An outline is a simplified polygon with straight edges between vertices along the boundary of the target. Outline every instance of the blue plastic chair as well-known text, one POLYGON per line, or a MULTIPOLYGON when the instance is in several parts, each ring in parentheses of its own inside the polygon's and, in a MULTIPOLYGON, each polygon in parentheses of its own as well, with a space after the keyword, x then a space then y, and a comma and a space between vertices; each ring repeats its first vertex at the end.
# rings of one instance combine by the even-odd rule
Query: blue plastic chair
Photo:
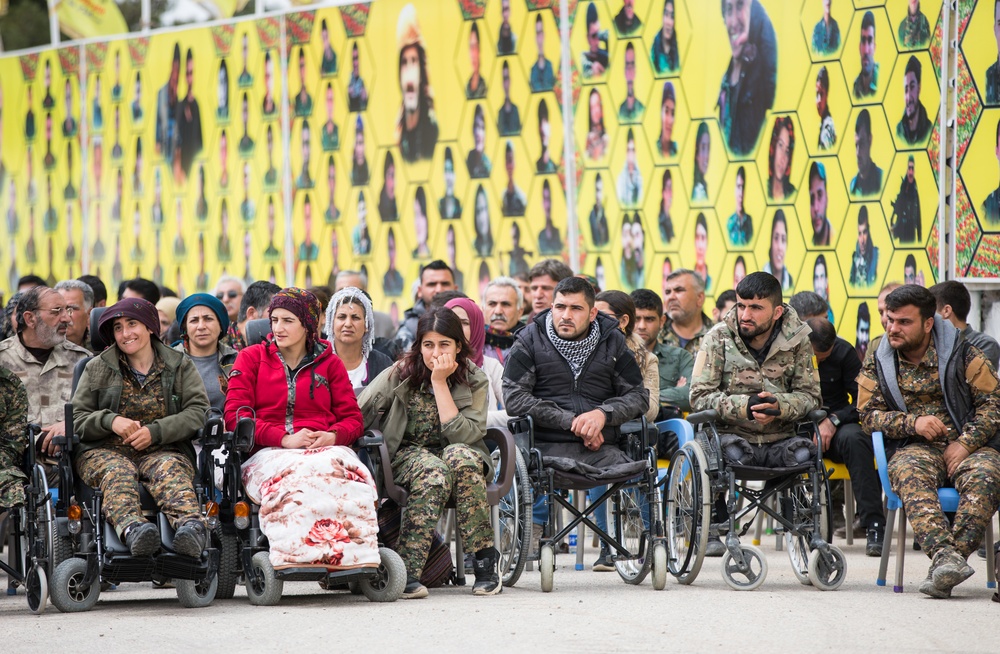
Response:
MULTIPOLYGON (((879 476, 886 497, 888 513, 885 536, 877 581, 877 586, 885 586, 895 518, 898 510, 897 554, 893 592, 903 593, 903 574, 904 556, 906 549, 906 521, 905 510, 900 499, 892 489, 887 472, 887 462, 882 432, 873 432, 872 438, 879 476)), ((985 537, 987 552, 987 578, 986 587, 991 589, 996 587, 993 552, 992 516, 986 527, 985 537)), ((957 511, 959 504, 959 494, 955 488, 938 488, 939 501, 944 512, 953 513, 957 511)))
MULTIPOLYGON (((694 439, 694 430, 692 424, 681 418, 675 418, 655 423, 659 433, 673 432, 677 435, 678 441, 678 448, 683 447, 684 444, 694 439)), ((667 461, 668 465, 658 467, 658 481, 662 482, 668 473, 669 465, 667 461)))

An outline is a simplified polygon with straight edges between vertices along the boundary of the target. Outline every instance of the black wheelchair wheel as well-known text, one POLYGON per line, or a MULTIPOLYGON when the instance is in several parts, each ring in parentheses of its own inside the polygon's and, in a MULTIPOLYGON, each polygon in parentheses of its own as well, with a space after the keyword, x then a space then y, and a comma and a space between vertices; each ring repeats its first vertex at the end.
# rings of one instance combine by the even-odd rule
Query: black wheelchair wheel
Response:
POLYGON ((80 558, 71 558, 61 563, 55 570, 50 583, 50 598, 58 610, 64 613, 89 611, 97 603, 100 593, 100 582, 96 580, 88 586, 83 586, 87 571, 87 560, 80 558))
POLYGON ((699 573, 704 559, 710 519, 709 494, 710 490, 703 453, 697 443, 691 441, 672 456, 665 494, 665 520, 668 554, 668 571, 684 585, 692 583, 699 573))
POLYGON ((649 515, 644 515, 650 508, 643 500, 641 490, 634 488, 618 489, 613 505, 615 516, 615 535, 619 543, 628 551, 629 555, 614 554, 613 558, 616 570, 625 583, 632 585, 639 585, 649 573, 652 562, 652 542, 649 529, 649 515))
POLYGON ((200 581, 175 579, 174 582, 178 599, 181 605, 186 608, 201 608, 209 606, 216 598, 219 581, 218 573, 211 576, 200 581))
POLYGON ((358 589, 372 602, 393 602, 400 598, 405 590, 406 578, 406 568, 400 556, 394 551, 385 547, 379 547, 380 564, 375 574, 361 578, 357 582, 358 589))
MULTIPOLYGON (((527 468, 520 450, 515 447, 515 471, 514 478, 510 491, 500 501, 499 506, 500 558, 498 566, 504 587, 513 587, 522 573, 528 558, 531 536, 533 499, 527 468)), ((494 450, 492 456, 498 476, 500 459, 499 450, 494 450)))
POLYGON ((251 605, 260 606, 275 606, 280 601, 283 589, 283 580, 277 578, 273 567, 270 562, 268 552, 262 551, 254 554, 251 569, 244 572, 245 582, 248 597, 251 605))
POLYGON ((216 599, 231 599, 234 595, 239 575, 238 564, 238 537, 234 534, 224 534, 221 527, 216 529, 212 539, 217 542, 220 552, 220 563, 218 571, 218 589, 216 593, 216 599))
POLYGON ((25 578, 25 586, 28 605, 32 613, 39 615, 45 610, 47 604, 48 594, 48 581, 44 567, 40 564, 34 564, 27 572, 25 578))

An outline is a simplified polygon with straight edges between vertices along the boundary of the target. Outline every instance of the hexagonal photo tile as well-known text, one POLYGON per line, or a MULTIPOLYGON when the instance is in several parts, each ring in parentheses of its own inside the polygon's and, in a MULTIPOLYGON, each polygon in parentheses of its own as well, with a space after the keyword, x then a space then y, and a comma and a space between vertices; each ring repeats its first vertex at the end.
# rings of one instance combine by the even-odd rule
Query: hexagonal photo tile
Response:
POLYGON ((806 166, 806 153, 801 146, 802 131, 795 114, 771 115, 765 125, 764 136, 757 155, 757 163, 764 192, 768 204, 789 204, 794 202, 798 190, 795 185, 806 166), (796 144, 800 153, 796 156, 796 144))
POLYGON ((802 177, 796 203, 801 228, 807 249, 831 249, 836 245, 837 239, 843 229, 843 220, 848 211, 849 203, 839 161, 834 156, 809 160, 802 177))
POLYGON ((315 139, 312 124, 307 120, 301 120, 297 128, 292 129, 290 160, 293 179, 293 188, 296 193, 310 191, 315 187, 314 166, 318 158, 316 154, 318 148, 314 148, 315 139))
POLYGON ((800 272, 800 277, 796 285, 796 292, 807 291, 813 291, 828 302, 834 318, 834 324, 838 324, 838 319, 843 316, 844 307, 848 296, 839 265, 835 253, 831 252, 807 253, 800 272))
POLYGON ((609 92, 605 85, 597 85, 585 88, 575 112, 574 132, 579 150, 582 154, 584 165, 588 168, 608 166, 611 150, 611 140, 616 124, 609 92))
POLYGON ((347 109, 351 113, 366 111, 370 98, 370 94, 375 84, 375 70, 372 63, 374 61, 368 39, 353 39, 345 42, 345 57, 349 58, 349 76, 341 78, 347 81, 346 92, 347 109))
POLYGON ((852 101, 856 105, 864 105, 881 103, 887 91, 897 53, 893 31, 890 27, 884 8, 875 7, 867 9, 860 9, 855 12, 849 29, 845 34, 845 40, 841 63, 852 101))
POLYGON ((527 149, 527 153, 537 175, 558 173, 563 156, 563 130, 562 113, 559 109, 558 99, 554 93, 538 93, 531 96, 526 107, 527 111, 523 117, 522 139, 527 149))
POLYGON ((438 217, 443 221, 454 220, 460 220, 464 215, 468 215, 468 209, 463 204, 463 197, 469 184, 467 170, 458 154, 457 144, 453 142, 439 143, 440 147, 436 148, 432 168, 430 188, 436 191, 433 198, 438 217))
POLYGON ((288 58, 288 74, 287 81, 289 89, 289 111, 294 118, 307 119, 313 117, 317 81, 319 77, 318 68, 313 60, 313 54, 308 44, 294 46, 290 44, 288 58))
POLYGON ((527 209, 527 190, 533 178, 532 169, 521 139, 516 137, 498 139, 494 153, 494 160, 501 169, 496 171, 491 180, 495 194, 500 200, 500 213, 504 218, 524 216, 527 209))
POLYGON ((649 85, 649 92, 644 122, 645 138, 653 152, 654 161, 658 164, 678 162, 679 147, 684 144, 691 122, 683 92, 683 88, 677 79, 657 80, 649 85))
POLYGON ((834 2, 830 0, 806 0, 800 16, 802 30, 812 61, 836 61, 844 46, 844 39, 852 18, 852 6, 845 2, 834 2))
POLYGON ((410 216, 410 208, 403 205, 402 198, 403 192, 406 188, 405 167, 397 164, 398 153, 394 153, 392 149, 380 148, 376 155, 376 163, 372 171, 373 177, 370 181, 370 186, 374 197, 377 192, 376 214, 382 223, 390 223, 399 222, 403 216, 410 216))
POLYGON ((423 264, 435 258, 435 252, 431 249, 437 229, 438 220, 429 209, 431 198, 426 185, 412 184, 407 187, 405 195, 401 196, 400 208, 401 214, 407 218, 400 222, 400 230, 412 247, 410 251, 410 258, 423 264))
POLYGON ((492 3, 491 7, 495 7, 496 11, 489 11, 487 15, 495 27, 489 36, 484 37, 486 42, 495 44, 495 50, 498 57, 516 55, 520 45, 518 36, 523 33, 524 26, 528 12, 526 3, 518 2, 511 0, 502 0, 492 3))
POLYGON ((334 153, 325 153, 322 159, 321 168, 321 175, 315 191, 317 201, 321 202, 322 220, 327 225, 337 224, 341 221, 343 214, 342 208, 346 201, 349 186, 346 182, 346 175, 344 167, 340 165, 339 157, 334 153))
POLYGON ((764 194, 756 167, 747 162, 735 162, 727 167, 717 205, 722 217, 721 223, 729 249, 742 251, 752 249, 760 232, 761 223, 766 205, 764 194))
POLYGON ((610 248, 613 217, 620 215, 614 187, 614 181, 608 170, 584 171, 580 184, 577 188, 577 214, 585 251, 605 251, 610 248))
POLYGON ((865 202, 879 198, 886 183, 885 172, 895 154, 892 137, 881 106, 858 107, 852 111, 848 125, 849 131, 841 140, 839 157, 850 200, 865 202))
POLYGON ((527 274, 531 267, 539 258, 525 220, 518 218, 504 221, 502 225, 497 226, 497 247, 496 252, 500 268, 500 274, 512 276, 527 274))
POLYGON ((719 226, 715 211, 709 208, 701 209, 692 208, 689 212, 688 224, 683 235, 680 260, 683 267, 693 270, 705 280, 706 295, 714 296, 716 292, 716 283, 721 273, 719 266, 724 257, 725 250, 725 239, 719 226))
POLYGON ((960 173, 968 192, 972 208, 976 215, 983 231, 992 232, 1000 231, 1000 172, 1000 155, 998 151, 1000 140, 1000 109, 985 109, 981 117, 960 168, 960 173))
POLYGON ((498 138, 495 125, 491 120, 488 106, 486 102, 477 101, 473 103, 467 103, 462 122, 463 126, 459 134, 459 144, 462 150, 461 155, 466 174, 472 179, 481 180, 490 178, 496 165, 490 158, 490 153, 494 152, 498 138))
POLYGON ((648 107, 644 89, 649 89, 653 84, 652 70, 644 54, 642 41, 629 39, 617 42, 613 59, 615 63, 608 83, 615 112, 620 125, 632 125, 642 123, 648 107))
POLYGON ((837 316, 837 329, 838 335, 854 345, 860 361, 863 361, 868 351, 872 338, 883 332, 877 310, 877 303, 875 299, 858 299, 852 298, 847 300, 842 315, 837 316))
POLYGON ((928 52, 902 53, 891 79, 890 86, 885 98, 884 109, 893 126, 893 136, 896 150, 926 150, 939 112, 940 96, 936 77, 933 73, 930 56, 928 52))
POLYGON ((493 121, 497 132, 504 139, 522 134, 524 124, 527 120, 525 99, 530 97, 528 82, 517 58, 504 57, 495 62, 492 78, 494 84, 489 90, 490 106, 495 108, 495 114, 487 118, 493 121))
POLYGON ((840 146, 840 141, 848 131, 848 119, 851 108, 850 96, 838 61, 816 64, 810 69, 798 107, 797 117, 802 127, 801 140, 810 156, 822 156, 836 153, 840 146))
POLYGON ((932 266, 925 250, 898 249, 893 252, 892 259, 887 271, 886 281, 898 281, 904 284, 915 284, 928 287, 936 283, 936 263, 932 266))
POLYGON ((756 256, 752 250, 745 252, 731 252, 726 255, 719 282, 714 291, 715 298, 726 290, 735 289, 746 275, 760 270, 760 266, 758 266, 756 256))
POLYGON ((491 186, 487 180, 471 180, 466 193, 466 206, 464 222, 474 228, 472 244, 472 249, 478 257, 487 258, 493 258, 496 254, 496 230, 499 230, 502 222, 500 214, 500 205, 494 194, 491 186))
MULTIPOLYGON (((343 224, 349 229, 351 261, 357 262, 361 259, 370 257, 375 244, 373 240, 375 220, 377 215, 375 202, 367 188, 353 188, 348 189, 346 202, 342 212, 343 224)), ((401 251, 406 251, 401 247, 401 251)))
POLYGON ((889 231, 896 247, 922 247, 926 244, 938 211, 936 187, 928 159, 925 151, 907 152, 897 153, 889 173, 882 201, 883 212, 887 218, 889 231))
POLYGON ((646 54, 656 77, 669 77, 678 75, 686 61, 691 42, 695 40, 696 35, 691 28, 691 18, 686 3, 670 0, 652 0, 644 30, 644 42, 647 47, 646 54))
POLYGON ((897 47, 900 52, 925 49, 929 47, 936 24, 941 13, 942 0, 909 0, 905 2, 886 2, 886 9, 896 40, 897 47))
POLYGON ((643 171, 653 170, 652 159, 640 126, 621 126, 618 131, 616 140, 613 146, 610 164, 611 168, 610 174, 614 176, 616 196, 619 204, 623 209, 634 210, 641 208, 645 199, 648 181, 644 177, 643 171))
POLYGON ((805 256, 805 249, 797 215, 794 206, 768 207, 761 225, 761 234, 758 238, 755 250, 760 269, 775 276, 781 283, 784 296, 790 296, 795 288, 795 284, 805 256))
POLYGON ((559 70, 561 52, 559 30, 555 23, 552 9, 542 9, 530 13, 527 18, 521 40, 522 45, 518 53, 523 69, 527 71, 531 93, 558 91, 556 84, 556 75, 559 70))
POLYGON ((681 161, 680 166, 686 186, 690 193, 692 207, 707 207, 714 206, 728 162, 725 149, 722 145, 722 137, 715 119, 710 119, 691 124, 683 151, 689 154, 689 162, 681 161))
POLYGON ((1000 40, 995 33, 996 17, 995 3, 978 2, 961 37, 961 50, 967 62, 969 71, 982 101, 985 106, 1000 106, 1000 55, 1000 40))
POLYGON ((837 247, 837 256, 849 294, 853 297, 861 296, 876 297, 884 279, 892 251, 891 242, 880 203, 851 204, 837 247))
POLYGON ((527 210, 528 225, 532 230, 531 239, 524 241, 526 243, 531 242, 537 248, 538 258, 553 257, 561 257, 566 248, 569 237, 567 229, 567 215, 565 197, 562 187, 557 178, 548 176, 543 178, 536 178, 531 187, 527 210))
MULTIPOLYGON (((384 298, 392 298, 403 297, 408 291, 407 280, 404 276, 405 267, 401 267, 401 261, 398 255, 400 250, 406 246, 401 244, 398 232, 398 225, 386 225, 384 231, 384 243, 387 249, 387 257, 384 261, 386 267, 384 271, 378 270, 381 274, 381 284, 370 283, 368 287, 379 290, 384 298)), ((383 260, 379 257, 372 262, 372 266, 377 268, 381 265, 383 260)), ((408 262, 407 257, 402 258, 408 262)))
POLYGON ((571 29, 571 50, 579 53, 580 78, 584 85, 600 83, 606 81, 610 72, 609 54, 613 48, 616 37, 610 11, 605 2, 591 2, 585 5, 581 4, 577 6, 577 15, 571 29), (591 24, 587 23, 592 6, 598 20, 591 24))
POLYGON ((688 196, 685 192, 684 182, 678 166, 654 167, 652 178, 648 181, 649 189, 646 195, 645 212, 648 217, 651 230, 649 234, 649 243, 655 251, 678 251, 680 247, 679 234, 683 233, 688 215, 689 201, 688 196))
POLYGON ((456 47, 453 60, 457 82, 467 100, 483 100, 494 87, 499 84, 499 78, 492 75, 496 58, 495 50, 490 44, 490 28, 485 18, 463 22, 460 27, 460 36, 456 41, 456 47))

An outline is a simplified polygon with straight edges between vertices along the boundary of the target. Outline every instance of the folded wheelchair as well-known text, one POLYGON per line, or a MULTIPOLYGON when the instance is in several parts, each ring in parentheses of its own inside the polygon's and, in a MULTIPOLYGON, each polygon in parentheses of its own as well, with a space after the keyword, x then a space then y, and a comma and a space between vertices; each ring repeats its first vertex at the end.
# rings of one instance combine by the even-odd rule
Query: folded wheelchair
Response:
POLYGON ((35 444, 40 431, 38 425, 30 424, 28 428, 28 443, 21 468, 29 480, 24 488, 25 502, 23 506, 13 508, 7 513, 8 529, 7 537, 8 553, 8 562, 0 561, 0 568, 8 577, 8 594, 13 594, 20 585, 24 587, 29 610, 38 615, 46 609, 49 592, 49 579, 52 575, 55 565, 68 556, 64 549, 58 552, 53 550, 55 525, 52 498, 43 466, 36 462, 35 444))
MULTIPOLYGON (((681 446, 672 457, 664 494, 669 570, 682 584, 692 584, 701 569, 709 535, 716 534, 724 538, 726 551, 721 562, 724 581, 735 590, 754 590, 764 582, 768 569, 767 560, 760 548, 741 544, 739 539, 750 527, 759 511, 776 521, 776 532, 782 533, 795 576, 803 584, 822 590, 835 590, 845 581, 847 565, 843 551, 829 543, 832 530, 832 518, 829 512, 829 483, 819 447, 813 460, 794 467, 772 468, 729 464, 725 459, 716 425, 720 416, 714 409, 689 415, 687 421, 673 420, 681 446), (692 427, 701 427, 696 434, 692 427)), ((818 424, 827 416, 823 410, 809 413, 798 433, 811 437, 818 432, 818 424)))
MULTIPOLYGON (((652 572, 652 586, 659 591, 666 586, 668 552, 662 517, 660 489, 658 485, 655 447, 657 432, 644 419, 624 424, 617 444, 632 461, 646 464, 638 474, 599 479, 545 465, 542 454, 535 443, 535 431, 531 416, 511 419, 509 426, 521 455, 526 461, 527 485, 535 495, 548 495, 548 518, 540 541, 539 566, 543 593, 553 590, 556 545, 583 524, 590 529, 609 546, 617 573, 627 584, 638 585, 652 572), (585 496, 588 489, 607 486, 606 492, 588 505, 578 508, 571 498, 570 491, 577 491, 585 496), (609 499, 611 503, 611 520, 608 531, 601 529, 593 519, 609 499), (557 529, 557 513, 562 508, 572 517, 557 529)), ((532 529, 530 495, 526 493, 528 501, 525 519, 522 524, 523 538, 530 543, 532 529)))

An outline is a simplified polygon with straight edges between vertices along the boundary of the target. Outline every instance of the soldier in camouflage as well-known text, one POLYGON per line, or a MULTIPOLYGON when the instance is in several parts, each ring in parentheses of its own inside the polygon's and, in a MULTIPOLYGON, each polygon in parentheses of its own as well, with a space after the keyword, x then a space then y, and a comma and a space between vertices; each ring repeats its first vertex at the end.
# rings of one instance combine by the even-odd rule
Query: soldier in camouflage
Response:
POLYGON ((659 342, 685 349, 694 357, 698 352, 703 338, 714 325, 714 321, 703 312, 705 297, 705 280, 691 269, 679 269, 669 274, 664 283, 664 309, 667 317, 660 331, 659 342))
POLYGON ((922 286, 904 285, 886 296, 887 331, 876 352, 865 361, 860 377, 858 407, 864 430, 883 432, 888 460, 887 470, 892 488, 900 498, 916 536, 933 562, 919 591, 935 598, 949 598, 953 588, 975 572, 966 559, 978 546, 988 523, 1000 502, 1000 400, 997 396, 998 379, 992 364, 949 323, 935 314, 935 296, 922 286), (940 507, 937 489, 950 482, 961 496, 952 526, 940 507))
POLYGON ((5 368, 0 367, 0 439, 0 513, 7 509, 22 505, 25 499, 23 486, 27 483, 27 479, 21 467, 24 451, 27 446, 27 416, 29 404, 24 386, 16 376, 5 368))
POLYGON ((748 275, 737 287, 737 305, 704 338, 694 366, 690 398, 693 411, 716 409, 721 414, 724 453, 728 460, 742 464, 775 467, 795 465, 807 461, 814 450, 810 439, 795 436, 796 424, 822 403, 819 379, 814 365, 808 326, 801 321, 792 307, 782 303, 780 283, 770 274, 759 272, 748 275))

